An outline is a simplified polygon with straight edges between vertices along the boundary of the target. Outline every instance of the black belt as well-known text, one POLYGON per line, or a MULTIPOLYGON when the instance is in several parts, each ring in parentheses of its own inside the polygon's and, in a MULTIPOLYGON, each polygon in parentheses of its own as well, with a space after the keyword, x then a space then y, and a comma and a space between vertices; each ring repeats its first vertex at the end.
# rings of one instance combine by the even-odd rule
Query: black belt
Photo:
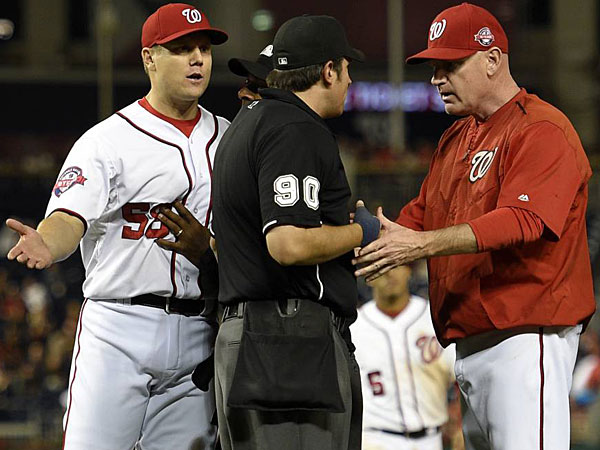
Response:
POLYGON ((390 434, 399 435, 412 439, 418 439, 423 437, 432 435, 436 434, 440 432, 441 428, 440 426, 436 427, 424 428, 416 431, 399 431, 384 429, 369 428, 369 430, 377 431, 386 433, 390 434))
POLYGON ((214 304, 212 307, 210 301, 200 300, 185 299, 170 297, 164 297, 152 294, 144 294, 130 299, 132 305, 140 305, 158 308, 165 310, 168 314, 179 314, 187 316, 196 316, 201 315, 206 316, 210 314, 214 308, 214 304))
MULTIPOLYGON (((243 318, 246 307, 247 301, 243 301, 241 302, 237 302, 226 305, 224 308, 222 320, 223 322, 229 319, 234 318, 243 318)), ((348 331, 350 324, 350 319, 348 318, 339 316, 332 312, 331 311, 332 320, 336 328, 337 328, 341 335, 343 335, 348 331)), ((304 301, 312 301, 308 299, 304 301)), ((273 301, 273 303, 277 303, 277 301, 273 301)), ((291 300, 297 300, 295 299, 288 299, 291 300)), ((287 302, 284 299, 283 302, 287 302)))
POLYGON ((243 318, 245 311, 247 302, 239 302, 235 303, 229 304, 224 307, 222 319, 223 322, 229 319, 234 318, 243 318))

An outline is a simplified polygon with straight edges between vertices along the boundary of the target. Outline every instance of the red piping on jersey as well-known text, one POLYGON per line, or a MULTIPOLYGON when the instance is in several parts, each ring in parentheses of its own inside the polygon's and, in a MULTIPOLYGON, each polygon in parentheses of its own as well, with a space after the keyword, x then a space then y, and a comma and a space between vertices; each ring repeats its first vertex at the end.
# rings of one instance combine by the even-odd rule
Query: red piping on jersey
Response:
POLYGON ((425 304, 422 311, 418 314, 412 322, 407 325, 404 331, 405 337, 405 343, 407 359, 407 364, 410 375, 411 383, 413 391, 413 396, 415 407, 416 412, 419 419, 421 423, 421 428, 425 428, 424 422, 419 410, 417 395, 414 376, 412 368, 411 360, 409 352, 408 339, 408 331, 410 327, 414 325, 423 314, 428 306, 425 304))
POLYGON ((543 327, 540 327, 539 332, 540 358, 539 364, 540 366, 540 446, 540 450, 544 450, 544 387, 545 381, 544 374, 543 355, 544 357, 543 334, 543 327))
POLYGON ((77 361, 81 350, 80 341, 80 337, 82 330, 83 326, 82 322, 83 318, 83 312, 88 300, 89 299, 85 299, 82 305, 79 317, 79 330, 77 334, 77 345, 78 349, 73 363, 74 367, 73 376, 69 388, 69 397, 67 409, 67 414, 65 423, 65 427, 63 437, 63 442, 62 449, 64 450, 65 445, 66 441, 66 436, 69 420, 71 410, 72 398, 72 391, 75 381, 77 373, 77 361))
POLYGON ((55 212, 63 212, 74 217, 78 219, 83 223, 84 227, 84 231, 83 235, 85 235, 87 231, 88 227, 87 221, 79 214, 71 210, 63 208, 58 208, 54 210, 47 216, 49 216, 55 212))
MULTIPOLYGON (((370 319, 367 314, 364 314, 364 317, 367 322, 371 324, 371 326, 382 333, 388 343, 388 347, 390 355, 391 365, 394 376, 394 381, 399 379, 396 369, 395 361, 393 355, 392 344, 387 331, 377 326, 377 324, 370 319)), ((398 409, 400 413, 401 422, 399 427, 407 430, 406 420, 405 420, 402 408, 402 404, 400 396, 400 387, 397 381, 396 382, 396 400, 398 405, 398 409)))
POLYGON ((208 142, 205 150, 207 163, 209 171, 210 183, 210 190, 211 194, 209 198, 209 205, 207 211, 205 222, 204 226, 208 227, 210 215, 212 208, 212 164, 211 164, 209 151, 211 146, 217 138, 218 134, 218 121, 217 117, 213 113, 214 126, 215 130, 213 135, 208 142))
MULTIPOLYGON (((162 143, 176 148, 179 151, 182 162, 188 181, 189 186, 187 191, 182 198, 182 204, 185 205, 187 199, 192 189, 192 179, 186 163, 184 153, 182 148, 175 144, 158 137, 137 125, 134 122, 119 111, 116 114, 122 118, 137 130, 162 143)), ((175 278, 175 266, 176 252, 172 250, 171 263, 171 281, 173 289, 172 296, 175 297, 177 293, 177 286, 175 278)))

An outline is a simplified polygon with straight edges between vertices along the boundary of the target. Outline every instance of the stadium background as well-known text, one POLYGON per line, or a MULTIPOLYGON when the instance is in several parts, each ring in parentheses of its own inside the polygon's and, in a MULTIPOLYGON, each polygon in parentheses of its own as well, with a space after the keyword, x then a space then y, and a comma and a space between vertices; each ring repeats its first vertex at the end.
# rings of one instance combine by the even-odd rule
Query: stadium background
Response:
MULTIPOLYGON (((17 216, 34 225, 41 219, 60 165, 74 141, 94 123, 145 94, 149 86, 140 62, 140 29, 145 18, 166 1, 154 0, 2 0, 0 8, 0 220, 17 216)), ((442 113, 437 95, 427 83, 431 75, 429 66, 407 67, 402 63, 404 56, 424 48, 429 23, 437 12, 459 1, 435 0, 313 0, 291 1, 265 0, 189 0, 208 15, 212 24, 230 32, 228 44, 214 48, 212 83, 200 102, 208 109, 231 120, 240 106, 235 95, 242 80, 229 72, 225 63, 231 56, 252 59, 271 41, 278 26, 290 17, 304 13, 335 15, 346 27, 351 43, 367 53, 368 62, 351 66, 352 84, 343 117, 329 122, 336 131, 354 194, 372 206, 383 204, 387 215, 393 219, 403 204, 417 193, 438 137, 454 119, 442 113)), ((84 273, 78 254, 44 272, 29 272, 4 257, 14 241, 13 233, 3 227, 0 232, 0 449, 60 449, 61 421, 74 332, 82 297, 80 284, 84 273)), ((600 2, 593 0, 473 0, 493 12, 501 20, 509 36, 511 69, 518 83, 561 108, 576 126, 596 173, 600 168, 600 2)), ((600 405, 595 388, 573 400, 573 449, 600 449, 600 405)), ((600 275, 600 184, 596 174, 591 180, 588 213, 590 253, 596 281, 600 275)), ((580 362, 600 365, 599 319, 595 319, 581 342, 580 362)))

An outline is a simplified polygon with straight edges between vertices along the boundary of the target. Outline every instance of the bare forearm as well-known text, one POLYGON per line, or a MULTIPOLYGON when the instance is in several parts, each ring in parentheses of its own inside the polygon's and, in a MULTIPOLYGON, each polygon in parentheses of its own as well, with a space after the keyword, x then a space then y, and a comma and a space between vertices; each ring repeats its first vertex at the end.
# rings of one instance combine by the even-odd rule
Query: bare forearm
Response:
POLYGON ((266 238, 268 250, 273 258, 283 265, 308 265, 317 264, 331 260, 344 254, 359 246, 362 239, 362 228, 357 224, 342 226, 332 226, 326 225, 316 228, 302 228, 291 226, 282 226, 269 231, 266 238))
POLYGON ((362 238, 362 228, 357 224, 338 227, 324 225, 320 228, 304 229, 306 236, 303 247, 302 257, 302 261, 297 263, 306 265, 322 263, 336 258, 349 252, 360 245, 362 238))
POLYGON ((59 212, 55 212, 38 225, 37 230, 52 255, 53 262, 61 261, 65 259, 69 256, 76 250, 83 235, 84 227, 80 220, 65 213, 59 212))
POLYGON ((461 224, 451 227, 430 231, 422 232, 424 257, 442 256, 447 255, 459 254, 476 253, 478 249, 476 237, 471 228, 468 224, 461 224))
POLYGON ((356 276, 366 276, 366 281, 371 281, 397 266, 404 265, 420 259, 438 256, 457 254, 476 253, 478 248, 475 235, 468 224, 462 224, 442 229, 427 231, 415 231, 392 222, 382 216, 383 230, 380 238, 360 250, 358 257, 353 260, 354 264, 360 267, 355 273, 356 276))

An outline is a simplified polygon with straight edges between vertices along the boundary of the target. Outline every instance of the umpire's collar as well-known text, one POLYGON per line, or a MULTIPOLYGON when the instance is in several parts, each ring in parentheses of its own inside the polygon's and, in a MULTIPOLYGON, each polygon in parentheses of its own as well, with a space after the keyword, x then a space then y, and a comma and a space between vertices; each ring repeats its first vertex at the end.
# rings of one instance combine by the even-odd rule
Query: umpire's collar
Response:
POLYGON ((329 128, 324 120, 302 100, 296 95, 293 92, 285 90, 273 88, 268 88, 264 89, 260 89, 260 94, 263 98, 268 99, 273 99, 281 101, 292 104, 307 112, 307 113, 317 121, 325 126, 329 129, 329 128))

